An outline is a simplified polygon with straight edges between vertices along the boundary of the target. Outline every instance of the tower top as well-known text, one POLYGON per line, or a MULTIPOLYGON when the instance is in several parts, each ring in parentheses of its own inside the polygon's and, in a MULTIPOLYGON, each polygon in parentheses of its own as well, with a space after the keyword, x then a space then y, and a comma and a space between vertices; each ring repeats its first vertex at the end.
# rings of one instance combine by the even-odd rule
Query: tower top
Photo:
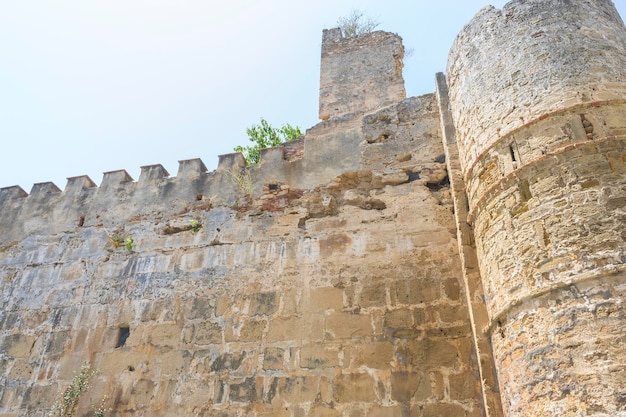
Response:
POLYGON ((355 37, 344 38, 339 28, 323 30, 321 59, 319 116, 321 121, 354 113, 363 113, 396 103, 406 97, 402 73, 404 50, 401 37, 392 33, 378 31, 355 37))

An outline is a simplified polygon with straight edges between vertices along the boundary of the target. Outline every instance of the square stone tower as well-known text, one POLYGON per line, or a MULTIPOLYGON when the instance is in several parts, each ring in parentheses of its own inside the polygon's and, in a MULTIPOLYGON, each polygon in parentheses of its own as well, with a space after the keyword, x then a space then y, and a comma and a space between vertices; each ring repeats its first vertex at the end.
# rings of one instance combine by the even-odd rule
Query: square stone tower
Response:
POLYGON ((345 38, 339 28, 323 30, 321 61, 319 115, 321 121, 354 113, 364 113, 394 104, 406 97, 402 72, 404 51, 401 38, 396 34, 379 31, 363 36, 345 38))

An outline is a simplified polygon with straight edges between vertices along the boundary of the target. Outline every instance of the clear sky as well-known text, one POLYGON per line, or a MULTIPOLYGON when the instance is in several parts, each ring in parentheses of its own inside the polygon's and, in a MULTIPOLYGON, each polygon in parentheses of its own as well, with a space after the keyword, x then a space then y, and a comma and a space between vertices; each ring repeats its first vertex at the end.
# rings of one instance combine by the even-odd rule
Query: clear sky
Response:
MULTIPOLYGON (((87 174, 99 185, 104 171, 124 169, 137 181, 141 166, 160 163, 175 177, 180 159, 201 158, 210 170, 215 169, 219 154, 230 153, 235 145, 247 143, 245 129, 263 117, 276 127, 288 122, 306 129, 317 123, 321 29, 335 27, 338 18, 357 8, 380 22, 379 29, 401 34, 406 48, 415 50, 405 63, 404 75, 408 97, 434 91, 434 73, 445 70, 448 51, 457 33, 489 0, 264 0, 56 0, 0 1, 0 187, 19 185, 29 193, 33 183, 52 181, 63 190, 67 177, 87 174)), ((615 1, 623 17, 626 13, 626 0, 615 1)), ((493 6, 503 7, 505 0, 491 0, 493 6)))

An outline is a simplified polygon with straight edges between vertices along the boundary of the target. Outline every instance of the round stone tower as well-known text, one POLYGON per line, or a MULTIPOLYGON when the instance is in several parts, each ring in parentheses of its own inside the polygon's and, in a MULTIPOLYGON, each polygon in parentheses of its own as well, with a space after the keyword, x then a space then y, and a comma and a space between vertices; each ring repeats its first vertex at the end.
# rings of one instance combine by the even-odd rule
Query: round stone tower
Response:
POLYGON ((449 56, 447 76, 462 169, 466 187, 490 324, 485 330, 491 336, 505 415, 510 416, 626 416, 626 153, 626 29, 611 0, 514 0, 501 10, 486 6, 459 34, 449 56))

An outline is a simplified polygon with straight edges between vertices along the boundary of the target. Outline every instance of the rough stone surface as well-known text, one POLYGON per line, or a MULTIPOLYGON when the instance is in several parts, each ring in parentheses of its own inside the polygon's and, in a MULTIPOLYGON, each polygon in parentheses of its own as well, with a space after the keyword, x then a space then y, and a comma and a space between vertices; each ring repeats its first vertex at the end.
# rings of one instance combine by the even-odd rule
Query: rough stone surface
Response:
POLYGON ((509 416, 626 416, 623 391, 626 386, 623 301, 625 296, 624 276, 626 256, 625 213, 626 78, 623 69, 626 62, 626 30, 611 1, 530 1, 511 1, 501 11, 487 6, 462 30, 450 53, 448 72, 450 107, 458 142, 459 167, 463 171, 457 183, 465 188, 469 210, 466 219, 472 224, 488 319, 481 322, 492 341, 504 412, 509 416))
POLYGON ((106 172, 99 187, 88 176, 71 177, 63 191, 51 183, 36 184, 28 194, 19 186, 0 188, 0 416, 45 416, 84 360, 98 370, 78 407, 83 416, 104 397, 111 416, 330 417, 626 416, 626 310, 626 184, 626 31, 610 0, 514 0, 500 10, 487 6, 463 29, 451 50, 447 77, 437 74, 435 94, 405 98, 402 77, 402 45, 399 36, 381 32, 344 40, 337 29, 323 32, 319 123, 295 142, 261 151, 260 163, 248 169, 241 154, 221 155, 217 170, 209 173, 201 159, 182 161, 173 178, 161 165, 144 166, 136 183, 124 170, 106 172))
MULTIPOLYGON (((346 132, 326 133, 323 140, 332 142, 337 158, 350 155, 356 167, 308 189, 301 188, 301 176, 261 179, 262 165, 251 171, 257 181, 264 181, 258 192, 247 197, 232 189, 232 199, 208 198, 219 172, 204 174, 200 161, 188 162, 176 178, 162 178, 148 184, 130 182, 122 175, 118 186, 77 188, 73 185, 43 201, 21 196, 21 206, 12 217, 15 227, 2 223, 11 239, 0 252, 3 277, 2 305, 3 399, 2 412, 35 416, 51 406, 59 385, 65 386, 82 360, 89 360, 100 372, 92 384, 93 396, 106 394, 116 415, 159 416, 226 413, 268 415, 279 409, 286 415, 402 415, 412 408, 443 402, 471 414, 480 410, 479 379, 467 378, 470 388, 449 390, 456 375, 477 375, 466 305, 459 295, 461 276, 453 225, 452 201, 440 177, 445 176, 437 107, 434 95, 405 99, 381 112, 359 120, 358 129, 348 128, 359 141, 356 150, 344 140, 346 132), (370 142, 365 138, 382 129, 395 132, 392 139, 370 142), (132 251, 123 246, 128 236, 134 241, 132 251), (388 114, 393 116, 385 126, 381 119, 388 114), (62 209, 68 218, 57 224, 62 209)), ((306 137, 302 164, 309 157, 306 137)))
POLYGON ((378 31, 365 36, 346 38, 342 36, 341 31, 337 29, 324 30, 322 44, 320 86, 320 103, 319 116, 321 120, 325 120, 355 113, 364 113, 397 103, 406 96, 402 74, 404 50, 401 38, 395 34, 378 31))

